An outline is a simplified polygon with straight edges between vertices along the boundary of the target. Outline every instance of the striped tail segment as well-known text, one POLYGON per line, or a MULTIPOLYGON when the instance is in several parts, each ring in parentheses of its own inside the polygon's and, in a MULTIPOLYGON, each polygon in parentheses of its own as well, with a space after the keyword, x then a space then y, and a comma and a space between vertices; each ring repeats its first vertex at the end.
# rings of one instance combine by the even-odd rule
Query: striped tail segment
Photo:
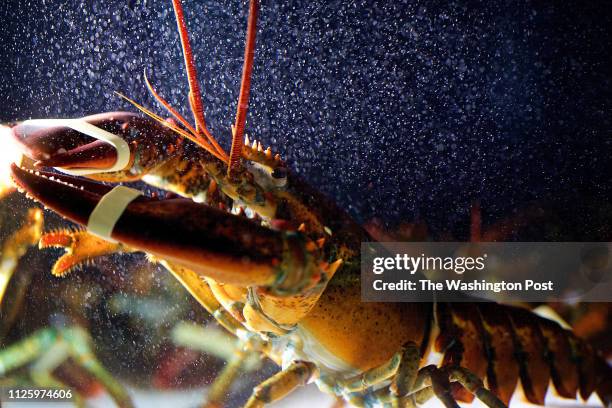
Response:
MULTIPOLYGON (((612 406, 612 369, 591 346, 577 338, 571 331, 564 329, 557 323, 534 314, 526 309, 492 303, 438 303, 436 316, 440 332, 435 341, 434 349, 444 355, 442 364, 448 366, 457 365, 465 368, 487 381, 488 387, 507 405, 520 379, 527 401, 543 406, 550 380, 561 397, 575 399, 578 392, 582 399, 587 399, 595 391, 606 406, 612 406)), ((474 397, 457 384, 453 390, 456 398, 470 403, 474 397)))

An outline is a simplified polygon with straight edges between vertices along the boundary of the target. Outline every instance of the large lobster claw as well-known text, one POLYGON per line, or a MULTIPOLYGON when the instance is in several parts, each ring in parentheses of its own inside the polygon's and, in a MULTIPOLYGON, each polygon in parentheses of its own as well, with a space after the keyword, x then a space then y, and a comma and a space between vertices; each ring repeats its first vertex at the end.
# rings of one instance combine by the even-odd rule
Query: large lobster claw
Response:
POLYGON ((30 120, 18 124, 11 129, 12 136, 22 148, 25 154, 36 161, 38 166, 56 167, 66 172, 84 169, 91 178, 112 181, 125 181, 139 178, 150 169, 163 163, 175 150, 176 145, 182 143, 171 130, 156 121, 127 112, 109 112, 85 117, 81 119, 59 120, 30 120), (118 148, 104 140, 95 139, 97 132, 113 136, 124 146, 125 163, 117 168, 112 168, 120 158, 118 148), (86 135, 81 127, 85 126, 94 130, 86 135), (107 174, 110 168, 113 172, 107 174))
MULTIPOLYGON (((266 228, 245 217, 236 215, 186 199, 157 199, 141 196, 129 203, 115 221, 110 238, 132 248, 144 251, 188 268, 204 276, 210 277, 220 282, 244 286, 252 285, 277 288, 292 287, 306 276, 311 276, 316 263, 312 254, 305 250, 304 238, 300 235, 266 228)), ((28 195, 66 218, 83 226, 90 224, 90 216, 99 203, 113 188, 96 182, 61 174, 25 170, 13 164, 11 168, 13 180, 19 188, 25 190, 28 195)))

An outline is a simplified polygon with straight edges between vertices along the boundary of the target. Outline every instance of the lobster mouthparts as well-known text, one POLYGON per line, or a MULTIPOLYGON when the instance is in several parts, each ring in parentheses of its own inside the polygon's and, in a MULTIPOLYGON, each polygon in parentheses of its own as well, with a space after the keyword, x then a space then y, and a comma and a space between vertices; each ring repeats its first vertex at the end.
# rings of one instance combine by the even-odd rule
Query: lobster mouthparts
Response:
MULTIPOLYGON (((128 204, 115 223, 110 236, 128 247, 147 252, 191 269, 198 273, 222 282, 243 285, 272 285, 277 278, 278 268, 286 254, 288 242, 284 233, 266 228, 247 218, 238 216, 186 199, 155 199, 142 195, 128 204)), ((111 191, 112 187, 84 179, 49 172, 25 170, 14 164, 11 167, 12 177, 18 188, 25 190, 27 195, 68 219, 86 227, 94 210, 102 198, 111 191)))

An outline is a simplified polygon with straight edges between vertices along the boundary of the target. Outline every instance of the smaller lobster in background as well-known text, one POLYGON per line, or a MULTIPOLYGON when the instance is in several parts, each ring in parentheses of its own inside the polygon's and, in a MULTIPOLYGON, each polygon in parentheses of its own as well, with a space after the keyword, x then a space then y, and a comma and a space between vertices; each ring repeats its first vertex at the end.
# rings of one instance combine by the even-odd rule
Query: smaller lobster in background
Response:
MULTIPOLYGON (((20 261, 30 247, 37 244, 41 236, 43 223, 43 212, 37 208, 29 208, 24 216, 13 213, 11 222, 2 222, 0 226, 5 234, 12 225, 4 225, 21 221, 18 228, 9 232, 3 241, 0 253, 0 342, 3 346, 0 350, 0 385, 4 387, 17 387, 32 386, 64 389, 69 387, 73 389, 71 397, 77 406, 84 406, 85 398, 95 393, 97 387, 105 389, 118 406, 127 408, 133 406, 126 390, 103 366, 96 357, 92 349, 92 339, 87 331, 76 325, 61 327, 43 327, 18 340, 7 345, 7 338, 12 327, 20 317, 34 269, 31 264, 26 266, 20 261)), ((3 195, 5 200, 9 200, 10 191, 3 195)))
POLYGON ((282 398, 298 386, 314 381, 320 389, 357 407, 413 407, 434 397, 447 407, 457 407, 457 400, 471 401, 476 397, 492 408, 507 406, 519 382, 528 401, 543 405, 550 381, 562 397, 587 399, 594 391, 607 406, 612 405, 612 369, 592 348, 556 323, 519 308, 488 303, 363 303, 360 298, 360 245, 373 239, 350 216, 291 172, 279 155, 244 136, 259 7, 258 0, 250 0, 244 67, 230 153, 226 152, 207 129, 181 2, 173 1, 187 69, 190 105, 196 124, 191 124, 164 100, 144 77, 152 94, 175 118, 168 121, 124 96, 152 119, 125 112, 100 114, 76 120, 28 121, 13 127, 10 132, 39 167, 55 167, 67 175, 12 166, 12 176, 18 188, 42 204, 93 233, 79 232, 79 239, 66 239, 65 233, 50 237, 54 246, 66 247, 70 256, 61 257, 53 272, 60 275, 86 260, 117 252, 146 251, 152 260, 166 267, 222 326, 241 340, 242 348, 266 355, 283 369, 255 388, 245 407, 254 408, 282 398), (152 186, 172 193, 162 198, 145 196, 139 191, 122 186, 112 187, 92 180, 117 183, 142 180, 152 186), (85 134, 101 139, 88 143, 85 134))

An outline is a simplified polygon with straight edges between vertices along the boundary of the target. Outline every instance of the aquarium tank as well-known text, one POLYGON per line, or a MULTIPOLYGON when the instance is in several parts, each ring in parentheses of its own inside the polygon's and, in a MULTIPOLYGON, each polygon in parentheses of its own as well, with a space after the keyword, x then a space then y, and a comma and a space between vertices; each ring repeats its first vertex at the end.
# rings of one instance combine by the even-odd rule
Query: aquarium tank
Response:
POLYGON ((612 7, 609 2, 453 1, 92 0, 7 0, 0 2, 0 326, 0 406, 13 407, 369 407, 612 407, 612 64, 611 55, 612 7))

